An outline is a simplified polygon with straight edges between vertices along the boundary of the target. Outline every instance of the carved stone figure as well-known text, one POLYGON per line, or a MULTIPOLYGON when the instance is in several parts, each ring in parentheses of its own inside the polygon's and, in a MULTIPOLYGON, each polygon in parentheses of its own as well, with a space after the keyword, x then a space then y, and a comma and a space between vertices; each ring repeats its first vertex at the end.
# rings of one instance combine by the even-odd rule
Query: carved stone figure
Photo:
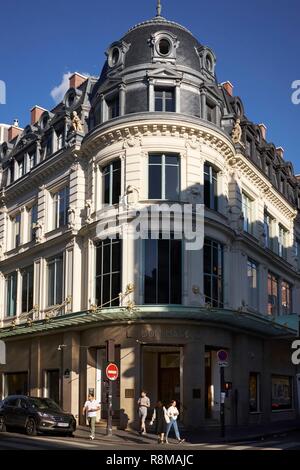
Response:
POLYGON ((240 124, 240 119, 237 119, 232 131, 232 135, 231 133, 232 139, 234 144, 239 144, 243 146, 244 146, 241 140, 242 136, 242 130, 240 124))
POLYGON ((83 128, 81 120, 78 115, 76 111, 73 111, 72 114, 72 129, 77 132, 83 132, 83 128))

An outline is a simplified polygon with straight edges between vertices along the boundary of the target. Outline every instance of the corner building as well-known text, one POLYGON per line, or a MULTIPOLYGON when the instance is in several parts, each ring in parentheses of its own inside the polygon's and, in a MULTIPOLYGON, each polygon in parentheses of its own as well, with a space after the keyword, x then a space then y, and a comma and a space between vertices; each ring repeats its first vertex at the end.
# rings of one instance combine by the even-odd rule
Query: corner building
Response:
MULTIPOLYGON (((228 350, 229 362, 224 379, 233 384, 226 400, 226 422, 231 425, 269 422, 296 418, 298 412, 296 368, 291 362, 291 342, 297 335, 299 304, 300 234, 299 217, 300 185, 291 163, 284 160, 283 149, 268 142, 266 125, 252 123, 246 116, 241 99, 235 96, 231 82, 219 84, 215 75, 216 58, 212 49, 203 46, 185 27, 159 16, 132 27, 125 36, 111 45, 100 77, 85 77, 77 73, 70 77, 70 86, 62 102, 50 111, 36 106, 31 111, 31 124, 22 129, 15 125, 8 128, 8 138, 1 146, 0 273, 0 337, 7 345, 7 365, 0 365, 0 398, 16 392, 51 397, 80 419, 80 410, 89 389, 94 389, 97 399, 103 402, 100 419, 106 418, 105 341, 114 338, 120 377, 113 385, 115 420, 130 426, 136 423, 136 402, 142 387, 147 390, 151 401, 178 399, 184 426, 195 427, 218 423, 220 416, 220 380, 217 350, 228 350), (159 232, 156 240, 133 240, 127 236, 113 239, 99 237, 99 224, 110 223, 114 209, 125 202, 138 204, 140 208, 165 202, 183 205, 196 202, 205 205, 204 247, 196 251, 185 250, 185 240, 164 240, 159 232)), ((130 226, 123 224, 120 229, 125 236, 130 226)))

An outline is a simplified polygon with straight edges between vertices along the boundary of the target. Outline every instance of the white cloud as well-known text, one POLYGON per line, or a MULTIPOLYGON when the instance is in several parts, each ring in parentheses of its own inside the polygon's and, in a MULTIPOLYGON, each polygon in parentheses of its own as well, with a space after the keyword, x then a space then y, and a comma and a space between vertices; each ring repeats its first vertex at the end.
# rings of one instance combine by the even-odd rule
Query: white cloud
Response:
MULTIPOLYGON (((50 93, 51 96, 55 102, 57 104, 62 101, 63 98, 65 94, 69 88, 69 80, 70 76, 74 73, 70 72, 67 72, 63 74, 62 78, 61 83, 53 88, 50 93)), ((84 76, 88 77, 91 75, 88 73, 77 72, 84 76)))
POLYGON ((66 92, 69 88, 69 78, 72 74, 71 72, 67 72, 63 74, 61 83, 53 88, 50 93, 51 96, 57 105, 63 98, 66 92))

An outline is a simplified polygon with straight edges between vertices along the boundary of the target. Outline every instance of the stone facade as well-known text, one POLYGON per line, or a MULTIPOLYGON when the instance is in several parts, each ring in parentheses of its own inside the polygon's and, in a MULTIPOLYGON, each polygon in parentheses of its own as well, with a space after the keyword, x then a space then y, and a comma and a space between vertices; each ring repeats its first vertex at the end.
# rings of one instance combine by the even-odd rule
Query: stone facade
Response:
POLYGON ((0 337, 7 345, 7 365, 0 365, 0 396, 18 392, 54 397, 77 417, 88 390, 92 388, 103 403, 101 417, 105 419, 105 343, 114 338, 121 379, 114 385, 114 409, 123 427, 136 421, 136 401, 141 388, 146 388, 153 403, 162 397, 179 399, 183 424, 194 427, 219 420, 220 377, 216 352, 221 348, 229 351, 229 363, 224 378, 233 385, 226 400, 226 419, 228 424, 262 423, 280 419, 294 419, 298 413, 295 368, 290 361, 292 339, 297 335, 297 318, 299 307, 298 205, 300 186, 290 163, 284 161, 280 151, 266 141, 265 129, 250 122, 245 115, 241 99, 232 96, 232 88, 215 82, 215 53, 200 44, 185 27, 158 17, 131 29, 123 39, 113 44, 107 51, 108 59, 99 78, 73 75, 63 102, 50 112, 35 106, 32 124, 1 146, 0 273, 0 337), (149 305, 145 301, 145 240, 133 240, 125 236, 131 225, 124 224, 116 230, 123 234, 120 264, 120 305, 101 306, 96 289, 97 250, 100 223, 110 222, 111 213, 104 204, 106 187, 105 173, 114 161, 120 170, 119 195, 120 207, 134 202, 140 210, 163 201, 149 200, 149 155, 177 155, 179 159, 179 206, 191 203, 205 204, 204 236, 222 247, 222 268, 219 285, 223 300, 209 299, 203 249, 192 251, 182 250, 181 305, 161 303, 149 305), (213 169, 216 183, 213 189, 217 207, 206 205, 207 182, 205 167, 213 169), (156 109, 158 97, 169 91, 174 108, 170 111, 156 109), (241 119, 242 141, 235 145, 230 135, 237 119, 241 119), (73 126, 74 112, 81 118, 82 128, 73 126), (249 280, 251 261, 255 280, 249 280), (251 205, 251 214, 246 213, 247 204, 251 205))

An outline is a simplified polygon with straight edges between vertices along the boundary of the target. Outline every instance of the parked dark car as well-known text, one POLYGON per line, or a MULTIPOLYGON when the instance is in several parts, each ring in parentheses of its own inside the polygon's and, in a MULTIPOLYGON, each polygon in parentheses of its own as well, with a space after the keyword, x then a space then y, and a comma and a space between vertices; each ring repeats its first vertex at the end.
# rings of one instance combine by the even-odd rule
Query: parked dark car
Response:
POLYGON ((8 396, 3 400, 0 406, 0 431, 4 432, 7 428, 17 428, 25 430, 26 434, 33 436, 38 433, 47 432, 58 433, 70 436, 76 431, 76 420, 72 414, 64 412, 54 401, 48 398, 29 397, 18 395, 8 396))

